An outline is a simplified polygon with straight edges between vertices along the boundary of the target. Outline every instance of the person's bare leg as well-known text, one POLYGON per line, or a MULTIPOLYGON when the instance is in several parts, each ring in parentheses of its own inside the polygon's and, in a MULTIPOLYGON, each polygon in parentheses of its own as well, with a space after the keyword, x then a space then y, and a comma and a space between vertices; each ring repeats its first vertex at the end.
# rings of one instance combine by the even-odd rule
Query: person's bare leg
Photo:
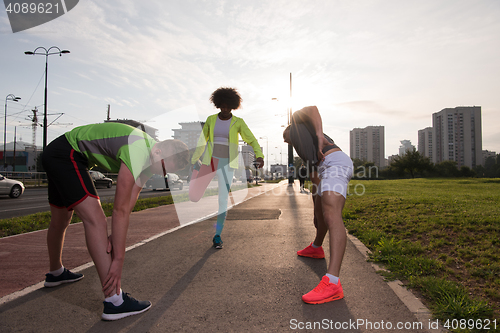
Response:
POLYGON ((47 246, 49 257, 49 265, 50 271, 55 271, 59 269, 63 266, 62 261, 62 252, 64 244, 65 237, 65 233, 70 223, 72 216, 73 212, 69 211, 65 208, 58 208, 51 205, 51 221, 49 227, 47 231, 47 246))
POLYGON ((328 231, 328 227, 325 223, 322 214, 323 214, 321 202, 321 197, 317 196, 313 196, 314 204, 314 222, 316 229, 316 235, 314 240, 313 243, 315 246, 322 246, 325 237, 328 231))
POLYGON ((330 237, 330 259, 327 272, 322 278, 318 286, 306 294, 302 296, 302 300, 307 303, 314 304, 320 304, 340 299, 344 297, 343 292, 339 278, 340 270, 345 250, 347 237, 343 223, 341 212, 346 198, 336 192, 326 191, 322 193, 322 196, 316 202, 316 208, 322 207, 322 214, 318 214, 317 218, 318 222, 318 227, 322 222, 328 226, 330 237))
POLYGON ((313 244, 316 246, 322 246, 325 237, 328 231, 328 226, 324 223, 323 218, 323 213, 321 203, 321 198, 318 194, 318 188, 320 181, 315 172, 311 176, 313 183, 312 189, 312 193, 314 208, 314 224, 316 228, 316 235, 313 244))
POLYGON ((189 188, 189 199, 193 202, 197 202, 201 199, 210 183, 215 176, 216 172, 212 169, 218 167, 215 163, 213 168, 212 165, 201 165, 200 170, 196 173, 196 177, 192 177, 190 181, 189 188))
POLYGON ((345 198, 339 193, 331 191, 325 191, 322 195, 321 200, 323 212, 323 219, 328 228, 330 236, 330 261, 328 269, 328 273, 333 275, 339 277, 341 266, 345 251, 347 239, 345 228, 342 217, 342 212, 345 202, 345 198))
POLYGON ((107 252, 108 238, 106 217, 101 207, 100 200, 92 197, 88 197, 74 208, 77 215, 82 219, 85 231, 86 242, 89 253, 93 260, 97 270, 102 285, 104 282, 110 268, 112 260, 111 254, 107 252))

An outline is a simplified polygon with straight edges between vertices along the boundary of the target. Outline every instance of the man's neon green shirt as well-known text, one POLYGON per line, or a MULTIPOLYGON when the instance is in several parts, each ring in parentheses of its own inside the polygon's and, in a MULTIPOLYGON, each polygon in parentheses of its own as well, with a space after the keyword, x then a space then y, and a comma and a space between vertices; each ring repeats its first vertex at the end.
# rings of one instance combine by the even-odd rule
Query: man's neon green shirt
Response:
POLYGON ((122 162, 128 167, 136 180, 142 172, 148 168, 151 164, 150 156, 151 150, 156 142, 153 138, 141 130, 125 124, 109 122, 107 123, 94 124, 77 127, 64 134, 75 151, 82 153, 89 161, 89 169, 95 166, 98 166, 112 172, 118 172, 122 162))

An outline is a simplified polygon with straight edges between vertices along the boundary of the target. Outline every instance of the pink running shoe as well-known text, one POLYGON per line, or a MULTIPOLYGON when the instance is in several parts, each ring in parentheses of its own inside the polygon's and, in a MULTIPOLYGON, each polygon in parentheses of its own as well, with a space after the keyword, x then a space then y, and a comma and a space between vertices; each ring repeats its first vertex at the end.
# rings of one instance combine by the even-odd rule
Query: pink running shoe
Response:
POLYGON ((311 244, 302 250, 297 251, 297 255, 305 257, 315 258, 320 259, 325 258, 324 250, 323 250, 322 246, 318 247, 319 248, 314 248, 311 242, 311 244))
POLYGON ((343 289, 339 280, 337 285, 330 282, 329 278, 325 275, 317 286, 313 290, 306 294, 302 296, 302 300, 306 303, 313 304, 320 304, 341 299, 344 298, 343 289))

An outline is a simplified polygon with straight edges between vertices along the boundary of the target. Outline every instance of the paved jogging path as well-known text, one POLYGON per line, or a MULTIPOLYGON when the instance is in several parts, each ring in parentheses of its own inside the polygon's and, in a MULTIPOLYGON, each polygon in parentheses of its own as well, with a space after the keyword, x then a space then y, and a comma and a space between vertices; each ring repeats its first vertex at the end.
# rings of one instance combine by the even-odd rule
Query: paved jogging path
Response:
MULTIPOLYGON (((181 227, 173 204, 132 214, 127 245, 131 247, 127 251, 122 280, 123 289, 137 298, 150 300, 153 306, 148 312, 113 322, 100 321, 103 307, 99 279, 87 253, 81 224, 69 227, 63 261, 68 268, 75 268, 85 274, 85 278, 78 282, 49 289, 41 287, 47 267, 44 231, 0 239, 0 332, 294 332, 316 332, 324 330, 335 332, 426 332, 429 325, 425 308, 412 295, 407 293, 395 283, 387 284, 364 256, 365 249, 355 238, 349 237, 341 274, 345 299, 320 305, 310 305, 302 302, 301 295, 315 287, 326 271, 327 260, 297 257, 296 251, 308 245, 314 237, 313 213, 310 195, 300 193, 298 187, 282 183, 278 185, 267 184, 249 190, 247 200, 229 210, 222 237, 225 247, 219 251, 211 247, 215 221, 214 217, 181 227)), ((192 220, 196 221, 216 213, 207 209, 216 209, 216 196, 200 203, 201 218, 193 215, 192 220)))

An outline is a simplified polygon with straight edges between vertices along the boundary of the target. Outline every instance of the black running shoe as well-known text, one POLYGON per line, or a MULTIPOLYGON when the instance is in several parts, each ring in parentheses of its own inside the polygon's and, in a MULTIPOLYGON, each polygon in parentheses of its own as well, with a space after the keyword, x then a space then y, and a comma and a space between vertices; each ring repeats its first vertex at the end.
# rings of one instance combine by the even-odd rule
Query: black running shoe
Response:
POLYGON ((124 302, 119 306, 115 306, 110 302, 104 302, 104 308, 102 316, 102 319, 109 321, 121 319, 130 316, 142 313, 148 310, 153 305, 148 301, 139 301, 128 295, 128 293, 122 293, 124 302))
POLYGON ((46 277, 44 285, 46 287, 53 287, 58 286, 65 283, 70 283, 75 282, 82 279, 84 276, 83 274, 75 273, 73 273, 65 268, 64 269, 63 273, 57 276, 55 276, 49 273, 45 275, 47 276, 46 277))
POLYGON ((213 247, 217 249, 222 249, 222 245, 223 243, 221 239, 220 235, 215 235, 213 239, 213 247))

